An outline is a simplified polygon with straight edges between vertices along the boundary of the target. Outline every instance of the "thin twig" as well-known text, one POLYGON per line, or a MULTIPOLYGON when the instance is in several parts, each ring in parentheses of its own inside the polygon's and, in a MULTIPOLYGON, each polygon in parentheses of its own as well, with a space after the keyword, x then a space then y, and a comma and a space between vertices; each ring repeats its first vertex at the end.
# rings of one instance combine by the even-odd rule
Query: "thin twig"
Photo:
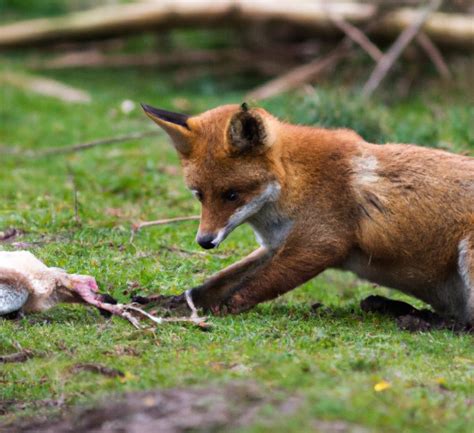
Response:
POLYGON ((336 65, 342 59, 347 56, 350 50, 347 43, 340 43, 335 49, 325 56, 316 59, 306 64, 299 66, 253 90, 247 96, 248 99, 255 101, 269 98, 298 87, 313 80, 318 75, 329 68, 336 65))
MULTIPOLYGON (((334 49, 329 53, 306 64, 299 66, 253 90, 246 96, 251 100, 259 100, 268 98, 307 84, 315 79, 319 75, 328 69, 335 66, 342 60, 354 54, 354 41, 347 34, 334 49)), ((375 9, 372 14, 370 23, 366 26, 365 31, 370 33, 377 24, 380 17, 378 9, 375 9)), ((325 10, 330 16, 330 11, 325 10)))
POLYGON ((95 147, 102 146, 124 142, 152 136, 161 135, 161 130, 154 130, 152 131, 136 132, 118 136, 95 140, 89 142, 81 143, 75 145, 57 148, 49 148, 38 152, 33 156, 40 157, 72 153, 90 149, 95 147))
POLYGON ((80 224, 81 220, 79 214, 79 207, 78 192, 76 178, 75 174, 72 168, 68 163, 67 165, 68 177, 69 177, 73 190, 73 194, 74 216, 74 220, 76 224, 80 224))
POLYGON ((428 36, 425 32, 421 32, 417 35, 416 40, 419 45, 425 52, 428 56, 436 68, 440 76, 444 79, 451 79, 452 75, 440 51, 437 47, 428 36))
POLYGON ((353 41, 359 45, 374 61, 379 61, 383 55, 383 53, 366 35, 366 34, 356 27, 338 16, 330 15, 330 18, 333 23, 353 41))
POLYGON ((132 226, 131 233, 130 242, 133 242, 134 237, 137 232, 143 228, 160 225, 165 225, 179 222, 190 221, 195 221, 200 219, 200 215, 194 215, 192 216, 178 217, 158 220, 154 221, 147 221, 133 224, 132 226))
MULTIPOLYGON (((39 158, 67 154, 82 151, 101 146, 103 146, 135 140, 163 134, 159 129, 151 131, 137 132, 128 134, 105 138, 63 147, 48 148, 37 152, 28 151, 23 153, 19 152, 4 152, 7 154, 15 156, 23 156, 33 158, 39 158)), ((5 154, 1 150, 0 154, 5 154)))
POLYGON ((421 29, 426 21, 433 12, 440 7, 442 0, 432 0, 427 7, 424 7, 412 24, 403 31, 389 49, 379 61, 365 85, 362 91, 363 96, 367 98, 370 97, 385 77, 393 65, 409 44, 414 39, 421 29))
POLYGON ((165 245, 161 245, 160 248, 165 250, 169 252, 175 253, 183 255, 193 255, 208 256, 207 252, 201 251, 192 251, 177 247, 165 245))
MULTIPOLYGON (((195 251, 197 250, 192 251, 177 247, 165 245, 161 245, 158 249, 163 249, 176 254, 191 256, 196 255, 206 257, 208 257, 209 253, 202 251, 195 251)), ((221 259, 225 259, 229 257, 229 255, 227 254, 213 254, 213 257, 216 258, 221 259)))

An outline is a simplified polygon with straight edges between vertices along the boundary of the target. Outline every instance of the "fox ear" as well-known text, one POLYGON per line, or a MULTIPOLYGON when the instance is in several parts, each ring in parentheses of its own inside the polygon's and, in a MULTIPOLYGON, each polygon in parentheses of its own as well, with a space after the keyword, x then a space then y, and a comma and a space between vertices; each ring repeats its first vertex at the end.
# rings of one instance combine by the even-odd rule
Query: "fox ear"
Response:
POLYGON ((267 127, 264 120, 258 112, 248 110, 247 104, 243 103, 240 111, 233 115, 230 121, 228 129, 228 139, 234 151, 238 151, 240 153, 244 153, 253 151, 262 152, 268 148, 271 144, 269 138, 267 127))
POLYGON ((189 140, 191 131, 186 121, 191 117, 185 114, 176 113, 156 108, 142 103, 141 105, 147 116, 165 130, 172 140, 175 147, 179 153, 186 155, 190 153, 191 149, 189 140))

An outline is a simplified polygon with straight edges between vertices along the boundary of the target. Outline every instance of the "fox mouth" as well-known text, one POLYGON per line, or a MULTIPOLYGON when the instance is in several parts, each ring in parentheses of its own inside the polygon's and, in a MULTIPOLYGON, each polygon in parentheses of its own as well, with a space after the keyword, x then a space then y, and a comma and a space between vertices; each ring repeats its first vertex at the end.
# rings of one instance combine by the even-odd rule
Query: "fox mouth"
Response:
POLYGON ((197 243, 204 249, 212 249, 218 247, 220 244, 235 227, 230 227, 227 225, 222 229, 220 229, 216 235, 212 234, 202 235, 198 234, 196 238, 197 243))
POLYGON ((225 239, 236 226, 233 227, 229 225, 226 225, 223 229, 219 230, 218 234, 217 235, 212 241, 213 247, 211 248, 217 248, 225 239))

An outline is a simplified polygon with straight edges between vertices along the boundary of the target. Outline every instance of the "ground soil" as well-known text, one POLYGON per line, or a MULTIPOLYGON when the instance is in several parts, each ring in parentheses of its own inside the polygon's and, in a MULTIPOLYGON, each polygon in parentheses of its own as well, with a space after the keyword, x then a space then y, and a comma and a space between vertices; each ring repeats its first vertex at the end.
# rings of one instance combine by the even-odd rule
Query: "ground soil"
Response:
MULTIPOLYGON (((274 397, 274 393, 266 392, 253 383, 231 383, 224 386, 212 386, 204 388, 180 388, 142 392, 128 393, 114 400, 108 399, 90 408, 78 408, 67 411, 61 418, 53 420, 31 420, 18 424, 0 426, 0 432, 19 433, 104 433, 120 432, 135 433, 183 433, 191 431, 196 432, 229 432, 237 428, 255 423, 257 421, 266 422, 261 412, 264 406, 274 407, 272 413, 284 416, 293 413, 300 405, 300 399, 293 396, 279 400, 274 397)), ((274 423, 275 419, 267 421, 274 423)))

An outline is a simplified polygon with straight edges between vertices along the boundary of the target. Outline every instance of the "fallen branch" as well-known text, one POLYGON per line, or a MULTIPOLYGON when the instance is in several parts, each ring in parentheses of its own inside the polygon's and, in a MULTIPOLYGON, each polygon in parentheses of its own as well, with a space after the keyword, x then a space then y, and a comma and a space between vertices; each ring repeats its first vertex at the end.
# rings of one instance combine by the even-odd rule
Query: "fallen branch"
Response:
MULTIPOLYGON (((281 57, 276 61, 273 51, 265 50, 247 50, 235 48, 215 50, 180 50, 176 52, 166 53, 124 54, 105 54, 95 49, 69 52, 48 60, 35 60, 29 63, 28 67, 35 69, 44 69, 93 68, 101 67, 109 68, 158 66, 162 67, 200 65, 215 65, 232 63, 243 64, 242 67, 262 69, 261 64, 271 64, 275 66, 281 65, 281 57)), ((301 53, 301 44, 292 44, 281 48, 286 51, 281 54, 290 59, 301 53)))
POLYGON ((195 216, 176 217, 174 218, 162 219, 154 221, 149 221, 136 223, 132 225, 131 233, 130 242, 133 242, 134 237, 137 232, 144 228, 152 226, 164 225, 187 221, 196 221, 200 219, 200 215, 193 215, 195 216))
MULTIPOLYGON (((53 18, 36 19, 8 24, 0 27, 0 48, 27 46, 46 43, 111 37, 128 33, 150 31, 159 31, 173 27, 194 25, 208 27, 236 25, 240 27, 264 21, 283 21, 320 35, 333 34, 338 30, 328 17, 328 12, 337 15, 354 25, 364 25, 370 21, 377 6, 373 4, 354 2, 331 2, 320 0, 281 0, 277 2, 270 0, 249 1, 245 0, 163 0, 158 2, 136 2, 127 4, 104 6, 53 18)), ((466 14, 435 13, 425 23, 424 30, 434 42, 472 48, 474 29, 471 16, 466 14)), ((377 23, 374 29, 374 36, 394 37, 411 25, 417 14, 414 8, 396 8, 377 23)))
POLYGON ((74 51, 63 54, 51 59, 30 62, 29 67, 36 69, 63 69, 80 67, 84 68, 107 67, 154 66, 159 66, 166 67, 185 64, 205 64, 214 63, 222 58, 219 52, 208 50, 197 50, 164 54, 158 53, 134 54, 121 54, 107 55, 95 49, 89 50, 74 51))
POLYGON ((0 83, 5 83, 27 91, 54 98, 69 103, 87 103, 91 101, 91 96, 86 92, 53 79, 26 74, 17 71, 13 72, 5 72, 0 75, 0 83))
POLYGON ((371 74, 362 91, 363 96, 369 98, 385 77, 393 65, 409 44, 417 35, 431 14, 440 7, 442 0, 432 0, 429 5, 421 10, 418 15, 417 19, 412 22, 412 24, 403 31, 389 49, 379 61, 371 74))

